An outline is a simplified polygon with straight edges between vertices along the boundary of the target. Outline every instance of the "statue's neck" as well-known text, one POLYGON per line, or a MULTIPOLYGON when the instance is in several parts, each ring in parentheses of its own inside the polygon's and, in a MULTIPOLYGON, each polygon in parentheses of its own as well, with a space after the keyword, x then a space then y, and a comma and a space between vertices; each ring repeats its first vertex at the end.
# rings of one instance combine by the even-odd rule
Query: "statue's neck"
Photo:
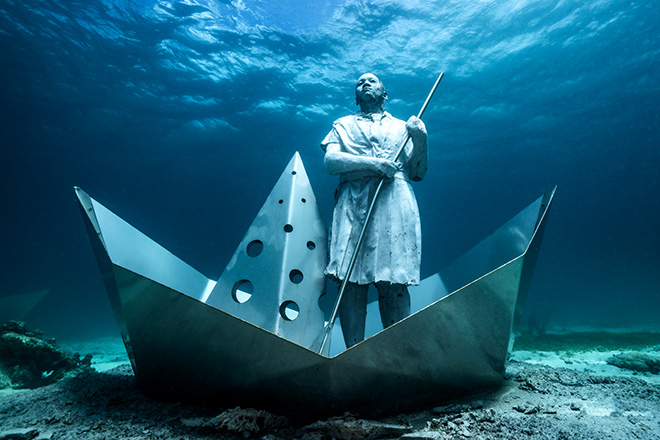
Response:
POLYGON ((368 114, 382 114, 383 112, 383 107, 382 103, 370 102, 361 102, 360 104, 360 108, 363 113, 368 114))

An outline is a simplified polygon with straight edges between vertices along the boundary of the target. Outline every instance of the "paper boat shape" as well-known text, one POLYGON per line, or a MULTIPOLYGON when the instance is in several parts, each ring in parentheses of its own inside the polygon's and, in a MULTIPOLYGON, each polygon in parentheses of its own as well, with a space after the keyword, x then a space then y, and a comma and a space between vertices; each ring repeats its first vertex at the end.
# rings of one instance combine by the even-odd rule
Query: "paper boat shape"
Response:
POLYGON ((37 291, 9 296, 0 298, 0 322, 4 321, 15 320, 19 321, 24 319, 46 295, 50 290, 50 288, 37 291))
POLYGON ((300 157, 296 153, 283 173, 218 281, 209 279, 167 251, 76 187, 76 191, 101 274, 139 385, 150 396, 229 406, 251 406, 304 417, 319 417, 348 411, 363 414, 385 414, 495 389, 501 384, 515 329, 525 300, 554 189, 543 195, 450 266, 411 289, 412 315, 385 330, 375 328, 366 340, 345 351, 333 333, 333 352, 319 354, 316 348, 327 318, 318 301, 325 291, 326 231, 300 157))

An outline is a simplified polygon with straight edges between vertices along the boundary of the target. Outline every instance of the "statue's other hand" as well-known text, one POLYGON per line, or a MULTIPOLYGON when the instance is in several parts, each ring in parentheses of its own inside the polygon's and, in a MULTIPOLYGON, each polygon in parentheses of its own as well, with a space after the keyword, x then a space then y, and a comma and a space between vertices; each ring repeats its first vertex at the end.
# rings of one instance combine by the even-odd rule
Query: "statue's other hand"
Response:
POLYGON ((411 116, 406 123, 406 128, 411 137, 415 138, 421 136, 426 136, 427 132, 424 123, 420 119, 415 116, 411 116))
POLYGON ((383 176, 388 178, 392 178, 396 172, 402 168, 400 163, 385 159, 378 159, 376 163, 376 171, 383 176))

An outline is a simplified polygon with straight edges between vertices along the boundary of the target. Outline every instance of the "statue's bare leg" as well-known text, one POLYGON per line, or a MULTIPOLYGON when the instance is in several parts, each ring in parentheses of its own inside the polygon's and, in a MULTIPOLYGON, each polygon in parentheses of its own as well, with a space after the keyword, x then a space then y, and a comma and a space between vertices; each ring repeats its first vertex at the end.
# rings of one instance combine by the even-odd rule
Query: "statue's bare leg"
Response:
POLYGON ((365 329, 367 299, 368 285, 360 285, 352 283, 347 283, 339 308, 339 317, 344 338, 347 348, 351 347, 364 339, 365 329))
POLYGON ((379 308, 383 327, 386 328, 395 323, 407 317, 410 313, 410 296, 406 285, 400 284, 392 284, 384 282, 380 282, 376 284, 379 295, 379 308))

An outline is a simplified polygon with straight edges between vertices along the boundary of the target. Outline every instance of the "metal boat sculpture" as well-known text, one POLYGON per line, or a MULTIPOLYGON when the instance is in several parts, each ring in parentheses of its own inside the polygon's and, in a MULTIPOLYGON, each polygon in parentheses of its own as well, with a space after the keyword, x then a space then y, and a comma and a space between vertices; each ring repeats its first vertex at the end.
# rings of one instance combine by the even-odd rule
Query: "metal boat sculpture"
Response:
POLYGON ((89 236, 138 383, 148 395, 205 403, 251 406, 302 416, 319 416, 355 412, 365 414, 384 414, 491 390, 501 385, 516 328, 528 290, 554 189, 543 195, 450 266, 411 289, 412 315, 383 331, 368 318, 369 338, 345 351, 338 335, 340 325, 334 327, 331 350, 318 354, 318 346, 328 317, 319 304, 325 289, 326 229, 300 157, 295 153, 218 281, 209 279, 167 251, 76 187, 89 236))
POLYGON ((42 290, 3 297, 0 297, 0 322, 4 321, 15 320, 19 321, 24 319, 50 291, 50 287, 42 290))

